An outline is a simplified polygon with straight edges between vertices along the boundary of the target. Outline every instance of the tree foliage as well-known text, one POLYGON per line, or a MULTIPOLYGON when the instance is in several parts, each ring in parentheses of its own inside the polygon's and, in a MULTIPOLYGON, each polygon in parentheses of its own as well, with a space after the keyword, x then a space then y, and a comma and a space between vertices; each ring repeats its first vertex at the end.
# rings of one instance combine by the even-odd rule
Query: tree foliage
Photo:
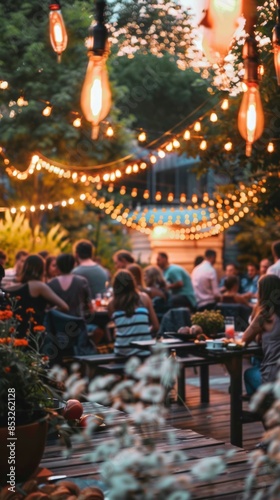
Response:
POLYGON ((43 250, 47 251, 51 254, 57 255, 60 251, 65 251, 69 246, 68 232, 62 228, 60 224, 53 226, 46 234, 39 225, 32 229, 30 226, 29 221, 24 214, 17 214, 13 218, 7 210, 4 219, 0 220, 0 248, 7 253, 8 260, 7 264, 11 266, 14 265, 15 255, 19 249, 23 249, 31 253, 37 253, 43 250))

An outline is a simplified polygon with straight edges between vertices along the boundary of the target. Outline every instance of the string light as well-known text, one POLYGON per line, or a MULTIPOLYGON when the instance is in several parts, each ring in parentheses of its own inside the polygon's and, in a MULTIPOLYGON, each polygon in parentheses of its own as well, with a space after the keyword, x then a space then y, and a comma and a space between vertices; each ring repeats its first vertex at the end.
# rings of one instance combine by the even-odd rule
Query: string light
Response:
POLYGON ((109 137, 113 137, 114 135, 114 131, 112 126, 110 124, 106 130, 106 136, 109 137))
POLYGON ((274 146, 273 142, 269 142, 267 147, 267 151, 270 153, 274 152, 274 146))
POLYGON ((190 132, 191 131, 187 130, 184 132, 183 139, 187 141, 190 140, 191 136, 190 132))
POLYGON ((147 138, 145 131, 141 131, 139 135, 138 136, 138 141, 141 142, 146 142, 147 138))
POLYGON ((200 132, 201 130, 201 124, 198 120, 196 123, 195 121, 194 128, 195 132, 200 132))
POLYGON ((6 90, 8 87, 9 86, 7 81, 0 80, 0 89, 2 90, 6 90))
POLYGON ((19 107, 23 107, 28 105, 28 101, 25 100, 24 96, 20 96, 17 100, 17 104, 19 107))
POLYGON ((172 143, 174 148, 176 149, 180 148, 180 142, 175 138, 172 143))
POLYGON ((229 109, 229 103, 228 99, 224 99, 222 102, 221 107, 221 109, 225 111, 229 109))
POLYGON ((226 151, 231 151, 232 149, 232 143, 231 141, 227 141, 229 142, 225 143, 224 148, 226 151))
POLYGON ((203 149, 203 151, 207 149, 207 142, 206 140, 202 140, 199 146, 202 151, 203 149))
POLYGON ((210 116, 210 121, 214 123, 218 121, 218 117, 216 113, 214 112, 212 112, 210 116))
POLYGON ((81 127, 81 123, 82 123, 81 117, 76 117, 73 122, 73 126, 77 128, 81 127))
POLYGON ((46 117, 50 116, 52 112, 52 106, 50 104, 46 104, 48 105, 42 110, 42 115, 46 117))

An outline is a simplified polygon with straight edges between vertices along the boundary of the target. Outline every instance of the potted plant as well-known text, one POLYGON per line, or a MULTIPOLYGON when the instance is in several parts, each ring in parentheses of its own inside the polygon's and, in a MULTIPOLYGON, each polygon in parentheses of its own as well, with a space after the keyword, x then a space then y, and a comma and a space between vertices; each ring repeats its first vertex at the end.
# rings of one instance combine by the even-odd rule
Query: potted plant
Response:
POLYGON ((7 484, 7 480, 13 484, 27 479, 36 470, 43 453, 47 431, 48 409, 52 404, 53 391, 47 383, 46 370, 47 358, 39 353, 40 340, 45 330, 43 326, 37 325, 30 321, 30 328, 27 338, 17 338, 17 326, 20 321, 20 317, 15 315, 12 307, 8 306, 5 310, 0 310, 0 442, 6 444, 0 448, 0 484, 7 484))
POLYGON ((224 331, 224 318, 220 311, 204 310, 204 311, 193 314, 191 318, 192 321, 192 325, 197 325, 201 327, 204 333, 207 337, 214 338, 218 335, 217 334, 224 331))

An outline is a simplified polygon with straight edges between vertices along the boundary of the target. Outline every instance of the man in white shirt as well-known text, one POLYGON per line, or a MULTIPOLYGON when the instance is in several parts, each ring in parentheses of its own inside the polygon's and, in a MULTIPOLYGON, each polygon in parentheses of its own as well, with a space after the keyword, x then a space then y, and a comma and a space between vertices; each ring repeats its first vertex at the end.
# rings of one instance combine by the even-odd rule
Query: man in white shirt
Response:
POLYGON ((272 244, 272 252, 274 259, 274 264, 269 267, 268 268, 266 274, 274 274, 278 276, 280 279, 280 239, 272 244))
POLYGON ((205 309, 211 310, 215 308, 216 302, 220 300, 220 293, 218 284, 217 275, 216 271, 213 266, 216 261, 216 251, 208 249, 205 253, 203 262, 194 268, 191 275, 192 281, 193 286, 197 301, 197 308, 199 312, 205 309))

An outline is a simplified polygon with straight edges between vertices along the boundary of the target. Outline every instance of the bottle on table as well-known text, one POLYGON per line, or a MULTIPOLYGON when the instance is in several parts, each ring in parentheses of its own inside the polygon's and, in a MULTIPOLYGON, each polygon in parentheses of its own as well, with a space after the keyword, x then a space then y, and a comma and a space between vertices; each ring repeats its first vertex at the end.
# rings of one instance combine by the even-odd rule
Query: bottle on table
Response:
MULTIPOLYGON (((175 381, 173 387, 171 387, 169 394, 170 403, 176 403, 178 400, 178 379, 176 375, 175 381)), ((177 362, 177 360, 176 349, 171 349, 171 352, 169 357, 176 362, 177 362)))

